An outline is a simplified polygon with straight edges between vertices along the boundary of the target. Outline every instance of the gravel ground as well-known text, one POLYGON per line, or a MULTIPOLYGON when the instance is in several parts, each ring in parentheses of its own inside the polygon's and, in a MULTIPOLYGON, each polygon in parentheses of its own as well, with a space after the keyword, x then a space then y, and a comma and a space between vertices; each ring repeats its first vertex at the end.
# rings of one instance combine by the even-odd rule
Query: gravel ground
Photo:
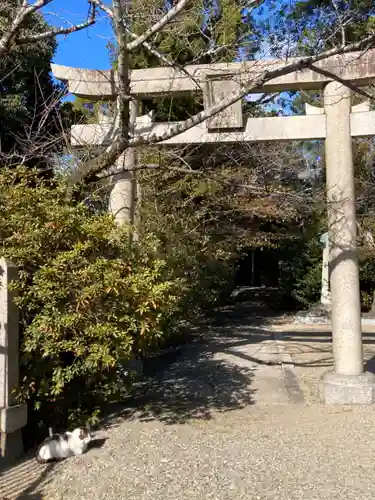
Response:
MULTIPOLYGON (((96 445, 86 454, 52 466, 39 466, 33 458, 25 461, 0 475, 0 498, 38 500, 181 500, 271 499, 285 500, 317 499, 373 500, 373 457, 375 450, 374 407, 336 408, 324 407, 316 403, 316 382, 321 373, 331 367, 330 334, 320 329, 293 328, 289 325, 276 327, 284 333, 283 345, 296 365, 293 371, 305 395, 306 404, 292 404, 284 371, 280 365, 280 351, 269 332, 260 327, 241 325, 232 319, 227 325, 222 321, 209 334, 209 339, 187 349, 184 354, 165 369, 157 365, 149 367, 152 380, 143 387, 143 392, 129 407, 116 412, 106 420, 106 425, 98 432, 96 445)), ((375 354, 372 334, 365 333, 365 356, 369 362, 375 354)))
POLYGON ((210 420, 198 419, 182 425, 168 425, 156 420, 143 422, 136 419, 129 421, 120 419, 112 424, 103 435, 108 438, 103 447, 91 450, 83 457, 76 457, 56 466, 47 476, 47 482, 42 483, 29 495, 16 498, 74 500, 82 499, 103 500, 121 499, 128 500, 272 499, 289 500, 311 499, 322 500, 344 499, 367 500, 373 499, 373 457, 375 446, 372 408, 336 409, 298 405, 272 405, 268 407, 250 406, 245 409, 223 413, 210 420))
MULTIPOLYGON (((281 326, 279 325, 274 329, 283 333, 283 343, 287 351, 291 356, 294 366, 294 371, 299 380, 300 387, 304 393, 306 402, 312 404, 318 403, 317 388, 317 384, 324 372, 333 368, 333 361, 331 335, 331 330, 329 326, 313 325, 304 325, 286 324, 281 326)), ((374 326, 367 325, 363 327, 363 351, 364 355, 365 369, 370 371, 375 372, 375 331, 374 326)))

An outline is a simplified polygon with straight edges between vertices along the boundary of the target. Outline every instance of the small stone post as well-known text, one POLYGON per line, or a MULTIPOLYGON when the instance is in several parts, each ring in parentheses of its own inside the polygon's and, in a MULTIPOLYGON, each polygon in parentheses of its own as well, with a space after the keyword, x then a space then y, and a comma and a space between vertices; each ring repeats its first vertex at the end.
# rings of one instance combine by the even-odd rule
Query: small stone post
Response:
POLYGON ((331 308, 331 296, 329 284, 329 244, 328 231, 321 236, 320 241, 323 245, 322 260, 322 272, 321 295, 321 303, 324 307, 331 308))
POLYGON ((17 271, 14 265, 3 258, 0 258, 0 457, 10 458, 14 458, 20 455, 23 450, 21 430, 27 423, 27 406, 24 404, 17 404, 12 393, 13 389, 18 387, 19 383, 19 312, 17 306, 13 303, 14 293, 10 291, 8 286, 13 280, 17 278, 17 271))
POLYGON ((326 119, 326 143, 325 141, 329 240, 330 244, 330 279, 332 299, 332 330, 334 370, 323 375, 319 388, 322 401, 327 404, 370 404, 374 401, 375 387, 375 374, 364 373, 363 360, 358 260, 356 246, 356 211, 351 131, 350 130, 351 90, 337 82, 331 82, 324 89, 324 100, 326 119))

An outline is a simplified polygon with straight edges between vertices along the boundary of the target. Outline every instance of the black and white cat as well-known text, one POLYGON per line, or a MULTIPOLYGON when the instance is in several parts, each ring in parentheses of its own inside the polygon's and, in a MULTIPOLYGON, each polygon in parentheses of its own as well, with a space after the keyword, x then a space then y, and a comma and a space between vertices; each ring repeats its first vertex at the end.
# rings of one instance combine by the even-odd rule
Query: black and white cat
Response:
POLYGON ((40 463, 44 463, 61 460, 65 458, 82 454, 87 450, 88 446, 92 439, 92 436, 89 429, 81 427, 82 428, 77 428, 71 432, 68 431, 62 434, 53 434, 45 439, 38 447, 36 455, 36 460, 40 463))

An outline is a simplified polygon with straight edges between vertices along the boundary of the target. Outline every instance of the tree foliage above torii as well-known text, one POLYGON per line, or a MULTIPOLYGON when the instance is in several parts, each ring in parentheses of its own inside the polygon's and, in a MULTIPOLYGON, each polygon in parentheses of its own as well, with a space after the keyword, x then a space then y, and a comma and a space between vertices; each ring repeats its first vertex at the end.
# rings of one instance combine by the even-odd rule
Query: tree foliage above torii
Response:
MULTIPOLYGON (((202 122, 209 117, 215 115, 267 81, 302 69, 309 68, 316 62, 333 55, 345 53, 355 50, 367 50, 374 46, 375 38, 373 31, 365 31, 361 37, 353 42, 343 40, 338 44, 334 44, 326 51, 327 43, 319 44, 316 51, 291 62, 286 61, 285 66, 272 70, 267 70, 246 82, 237 91, 209 109, 200 112, 189 118, 162 137, 155 136, 131 138, 129 134, 129 73, 131 54, 140 47, 152 52, 159 60, 161 66, 168 64, 177 67, 177 62, 169 58, 169 54, 160 54, 152 45, 155 36, 164 29, 172 29, 190 8, 194 8, 197 2, 186 0, 179 0, 167 13, 156 15, 142 34, 136 35, 127 21, 128 3, 121 0, 113 0, 111 8, 98 0, 88 0, 89 16, 83 23, 67 28, 55 28, 30 35, 24 31, 23 24, 30 16, 47 5, 52 5, 54 0, 37 0, 30 5, 27 1, 19 2, 14 8, 7 28, 0 39, 0 57, 14 50, 18 45, 32 44, 38 41, 50 39, 62 34, 66 35, 94 24, 99 11, 104 13, 113 19, 115 39, 118 46, 118 84, 117 111, 120 117, 118 135, 111 145, 102 153, 82 164, 75 180, 81 180, 95 172, 99 172, 112 165, 121 154, 130 146, 142 146, 172 137, 202 122)), ((254 0, 248 3, 247 9, 258 7, 261 1, 254 0)), ((334 6, 345 14, 345 8, 335 3, 334 6)), ((368 10, 368 18, 372 14, 368 10)))

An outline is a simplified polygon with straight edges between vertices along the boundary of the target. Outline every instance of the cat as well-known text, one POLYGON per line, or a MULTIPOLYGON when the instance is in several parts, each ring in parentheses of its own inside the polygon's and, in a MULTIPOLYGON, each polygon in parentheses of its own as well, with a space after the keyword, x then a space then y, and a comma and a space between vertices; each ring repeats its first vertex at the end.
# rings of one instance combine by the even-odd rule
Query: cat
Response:
POLYGON ((37 449, 36 460, 40 463, 46 463, 61 460, 73 456, 82 454, 87 450, 88 446, 92 439, 92 436, 89 429, 81 427, 82 428, 77 428, 71 432, 68 431, 62 434, 55 433, 44 439, 37 449))

